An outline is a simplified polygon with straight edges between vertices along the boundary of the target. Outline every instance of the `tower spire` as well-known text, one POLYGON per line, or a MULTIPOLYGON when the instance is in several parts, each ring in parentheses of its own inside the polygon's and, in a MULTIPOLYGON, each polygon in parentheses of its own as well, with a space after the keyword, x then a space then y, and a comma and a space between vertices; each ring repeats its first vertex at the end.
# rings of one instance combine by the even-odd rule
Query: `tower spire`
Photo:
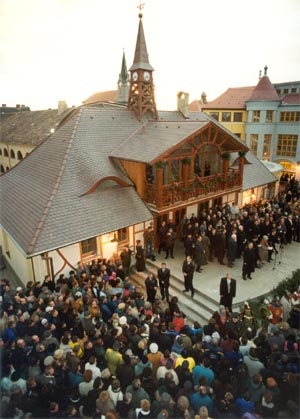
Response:
POLYGON ((125 54, 124 49, 123 52, 121 68, 121 71, 119 75, 118 84, 118 91, 117 102, 120 103, 126 104, 128 102, 130 81, 129 74, 127 70, 127 68, 125 54))
MULTIPOLYGON (((158 118, 155 101, 153 78, 153 74, 154 68, 150 65, 148 55, 142 20, 142 14, 140 11, 139 16, 139 24, 136 45, 133 63, 129 70, 131 75, 130 88, 128 103, 128 109, 135 111, 138 118, 141 119, 147 111, 151 112, 155 119, 158 118)), ((145 5, 140 2, 139 11, 145 5)))

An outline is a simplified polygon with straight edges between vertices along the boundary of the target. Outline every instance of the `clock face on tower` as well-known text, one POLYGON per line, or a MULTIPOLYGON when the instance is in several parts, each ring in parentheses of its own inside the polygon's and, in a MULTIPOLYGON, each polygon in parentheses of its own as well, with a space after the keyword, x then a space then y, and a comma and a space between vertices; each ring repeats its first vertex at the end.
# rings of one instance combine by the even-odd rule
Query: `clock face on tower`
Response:
POLYGON ((143 74, 143 77, 145 81, 149 81, 150 79, 150 73, 147 71, 146 70, 143 74))
POLYGON ((132 77, 133 81, 136 81, 138 78, 138 73, 137 72, 133 72, 132 77))

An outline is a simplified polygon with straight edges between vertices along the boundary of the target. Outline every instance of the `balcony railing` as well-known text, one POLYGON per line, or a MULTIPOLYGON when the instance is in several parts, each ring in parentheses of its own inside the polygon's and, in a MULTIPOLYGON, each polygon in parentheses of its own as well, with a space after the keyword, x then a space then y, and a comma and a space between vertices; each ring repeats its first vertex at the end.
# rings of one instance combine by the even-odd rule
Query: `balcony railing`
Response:
POLYGON ((229 191, 240 186, 241 186, 240 174, 239 170, 230 172, 229 173, 226 178, 223 174, 201 178, 198 177, 193 180, 189 180, 187 186, 185 187, 183 182, 175 182, 172 184, 167 184, 162 186, 162 190, 158 190, 157 185, 155 184, 146 183, 145 194, 145 199, 147 203, 157 206, 157 202, 162 202, 162 208, 181 202, 188 200, 195 200, 202 196, 215 195, 223 191, 229 191))

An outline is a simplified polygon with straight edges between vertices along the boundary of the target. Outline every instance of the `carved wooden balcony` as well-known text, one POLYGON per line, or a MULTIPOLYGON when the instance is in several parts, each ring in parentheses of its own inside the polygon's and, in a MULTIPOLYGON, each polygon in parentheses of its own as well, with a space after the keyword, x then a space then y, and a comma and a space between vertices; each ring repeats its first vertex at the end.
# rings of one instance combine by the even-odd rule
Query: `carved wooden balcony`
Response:
POLYGON ((145 188, 145 201, 149 204, 156 207, 158 209, 162 209, 186 201, 193 202, 204 196, 217 196, 226 191, 230 192, 241 187, 240 170, 229 171, 226 177, 224 174, 220 174, 201 178, 197 177, 191 180, 188 180, 185 187, 184 182, 174 182, 171 184, 162 185, 159 189, 156 184, 146 183, 145 188))

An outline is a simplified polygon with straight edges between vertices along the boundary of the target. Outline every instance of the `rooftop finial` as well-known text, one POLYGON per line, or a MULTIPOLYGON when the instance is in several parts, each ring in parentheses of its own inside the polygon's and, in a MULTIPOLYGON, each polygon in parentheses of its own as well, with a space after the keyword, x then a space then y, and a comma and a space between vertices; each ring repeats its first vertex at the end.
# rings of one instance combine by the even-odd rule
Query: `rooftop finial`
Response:
POLYGON ((262 75, 262 70, 259 70, 259 81, 261 79, 262 75))
POLYGON ((143 16, 141 12, 145 5, 145 3, 142 3, 142 0, 140 0, 140 2, 139 6, 136 7, 139 9, 139 18, 142 18, 143 16))
POLYGON ((266 64, 264 68, 264 76, 267 76, 267 72, 268 68, 266 64))

